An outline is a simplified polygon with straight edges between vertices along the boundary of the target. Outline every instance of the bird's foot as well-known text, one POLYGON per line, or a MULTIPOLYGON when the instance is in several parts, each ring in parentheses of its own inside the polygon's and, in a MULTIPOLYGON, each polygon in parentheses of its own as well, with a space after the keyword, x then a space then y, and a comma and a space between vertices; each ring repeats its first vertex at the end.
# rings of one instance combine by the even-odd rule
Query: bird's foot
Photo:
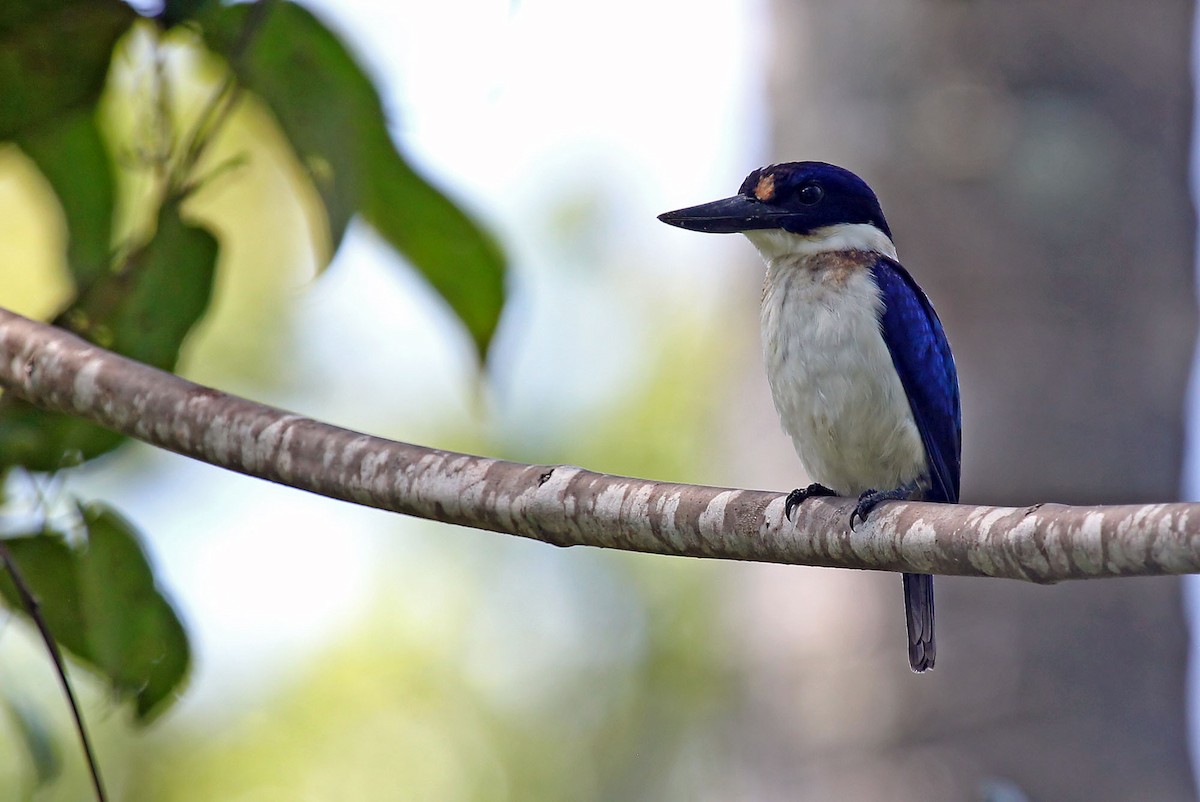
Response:
POLYGON ((794 489, 788 495, 785 502, 785 517, 790 521, 795 510, 807 499, 813 497, 836 497, 837 493, 831 489, 819 483, 812 483, 807 487, 794 489))
POLYGON ((855 530, 856 522, 865 522, 868 515, 882 502, 896 500, 911 500, 921 489, 918 483, 912 482, 890 490, 880 491, 872 489, 864 492, 860 495, 856 506, 850 516, 849 523, 850 529, 855 530))

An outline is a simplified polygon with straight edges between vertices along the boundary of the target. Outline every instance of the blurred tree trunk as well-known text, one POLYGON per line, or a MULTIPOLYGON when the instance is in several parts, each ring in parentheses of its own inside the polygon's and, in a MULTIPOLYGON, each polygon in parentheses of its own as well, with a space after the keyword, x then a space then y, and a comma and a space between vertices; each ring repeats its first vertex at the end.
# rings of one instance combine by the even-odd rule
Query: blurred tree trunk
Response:
MULTIPOLYGON (((1191 101, 1191 4, 1183 2, 1095 3, 774 0, 771 33, 774 160, 821 159, 859 172, 880 194, 902 259, 930 294, 948 330, 959 363, 965 409, 964 501, 975 503, 1104 503, 1175 500, 1180 490, 1185 388, 1195 341, 1193 214, 1187 186, 1191 101)), ((938 580, 939 662, 932 675, 910 676, 905 665, 899 577, 757 568, 744 604, 762 625, 740 635, 750 662, 745 727, 738 737, 745 773, 727 790, 754 799, 925 800, 1006 799, 1020 800, 1193 799, 1194 791, 1185 733, 1186 631, 1178 579, 1101 581, 1044 588, 1010 582, 948 578, 938 580)), ((786 488, 801 482, 794 459, 787 475, 776 472, 766 483, 786 488)), ((748 433, 747 438, 784 438, 770 429, 748 433)))

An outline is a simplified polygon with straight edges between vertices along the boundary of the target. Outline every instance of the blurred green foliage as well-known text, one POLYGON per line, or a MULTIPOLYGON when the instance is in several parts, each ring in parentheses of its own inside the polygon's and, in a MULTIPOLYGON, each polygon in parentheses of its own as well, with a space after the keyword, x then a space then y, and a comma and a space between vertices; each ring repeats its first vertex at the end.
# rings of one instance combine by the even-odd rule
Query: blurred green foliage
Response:
MULTIPOLYGON (((133 698, 138 719, 149 720, 170 704, 187 672, 189 649, 184 630, 170 605, 156 588, 153 573, 140 544, 136 528, 104 504, 93 503, 77 510, 75 543, 62 532, 46 531, 33 535, 6 539, 6 545, 38 601, 41 613, 60 644, 109 678, 117 694, 133 698)), ((10 606, 19 607, 20 601, 10 576, 0 573, 0 593, 10 606)))
MULTIPOLYGON (((160 369, 174 370, 185 337, 204 314, 209 302, 218 253, 218 241, 206 230, 183 222, 179 202, 173 200, 160 207, 154 235, 147 244, 125 256, 114 270, 105 272, 90 283, 81 283, 76 300, 54 320, 55 324, 69 329, 99 345, 160 369)), ((65 467, 64 463, 92 459, 118 446, 125 438, 79 418, 39 409, 20 399, 7 395, 0 397, 0 468, 22 467, 29 470, 49 472, 65 467)))
POLYGON ((63 763, 59 750, 56 735, 39 711, 22 699, 10 693, 5 693, 5 711, 9 720, 13 722, 26 756, 33 769, 33 776, 28 784, 32 788, 39 788, 47 785, 61 775, 63 763))
POLYGON ((214 6, 197 18, 205 38, 213 50, 226 56, 239 81, 262 98, 272 110, 323 200, 333 247, 339 245, 349 220, 358 212, 424 275, 467 327, 482 358, 485 354, 499 319, 504 295, 504 258, 495 242, 454 204, 420 177, 400 154, 390 136, 379 93, 342 42, 308 11, 289 2, 270 9, 262 5, 214 6))
MULTIPOLYGON (((485 356, 503 306, 505 261, 493 238, 411 168, 391 138, 378 92, 345 45, 314 16, 291 2, 267 2, 232 6, 204 0, 172 0, 150 21, 119 0, 13 0, 0 6, 0 138, 17 144, 43 174, 61 204, 67 231, 66 262, 74 284, 74 295, 53 321, 103 347, 165 370, 174 370, 187 338, 209 311, 222 254, 231 245, 188 215, 189 199, 227 165, 212 167, 202 159, 240 97, 249 92, 267 105, 322 200, 333 255, 351 218, 361 214, 438 291, 465 326, 481 358, 485 356), (114 50, 131 34, 162 41, 177 24, 197 29, 193 47, 207 46, 227 64, 223 82, 205 102, 182 110, 159 57, 141 63, 146 141, 114 145, 97 110, 114 50), (151 189, 129 216, 145 225, 116 234, 114 189, 130 170, 149 174, 151 189)), ((60 513, 47 498, 37 515, 17 514, 8 498, 0 520, 18 565, 36 589, 43 613, 61 646, 105 678, 119 696, 132 698, 138 720, 149 720, 172 701, 187 673, 189 650, 185 631, 157 584, 131 524, 100 504, 78 508, 72 538, 47 523, 60 513)), ((123 442, 123 437, 65 415, 46 413, 6 394, 0 398, 0 477, 55 472, 109 452, 123 442)), ((21 609, 8 579, 0 587, 8 606, 21 609)))
POLYGON ((0 88, 4 101, 0 106, 0 138, 11 139, 27 134, 38 125, 50 123, 76 109, 93 107, 103 86, 114 44, 137 17, 129 6, 117 0, 18 0, 0 5, 0 88))
MULTIPOLYGON (((730 678, 718 656, 720 641, 712 636, 717 620, 704 568, 695 563, 666 566, 661 558, 585 557, 582 574, 605 573, 632 610, 629 653, 617 656, 570 655, 571 646, 542 631, 524 646, 530 652, 562 649, 563 670, 551 675, 505 664, 513 654, 480 653, 472 641, 481 608, 496 601, 484 586, 471 596, 460 616, 449 615, 436 643, 424 638, 399 609, 364 619, 358 629, 303 666, 273 693, 231 720, 170 734, 134 758, 130 800, 185 802, 236 797, 327 800, 526 800, 530 802, 686 799, 699 793, 705 772, 694 764, 703 745, 696 741, 727 713, 730 678), (514 672, 528 684, 513 688, 490 684, 487 675, 514 672), (654 559, 654 572, 637 570, 654 559)), ((597 602, 584 593, 579 604, 597 602)))
POLYGON ((74 279, 85 286, 103 278, 109 267, 112 244, 112 224, 114 200, 114 180, 107 151, 92 109, 71 110, 38 126, 18 131, 15 142, 35 163, 52 187, 62 206, 70 235, 67 245, 67 265, 74 279))

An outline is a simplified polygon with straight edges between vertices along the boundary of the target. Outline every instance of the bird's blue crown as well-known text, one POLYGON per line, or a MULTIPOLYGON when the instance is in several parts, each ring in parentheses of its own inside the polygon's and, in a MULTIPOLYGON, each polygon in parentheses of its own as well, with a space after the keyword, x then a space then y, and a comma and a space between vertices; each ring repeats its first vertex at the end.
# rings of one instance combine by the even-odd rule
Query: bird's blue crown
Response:
POLYGON ((745 180, 738 191, 740 195, 772 207, 777 227, 802 235, 829 225, 863 223, 875 226, 891 238, 891 233, 876 196, 866 182, 846 169, 825 162, 805 161, 769 165, 755 170, 745 180))
POLYGON ((732 233, 774 229, 804 235, 825 227, 841 224, 866 224, 874 226, 890 239, 891 233, 875 194, 863 180, 848 170, 823 162, 807 161, 769 165, 753 171, 744 181, 737 195, 716 201, 661 214, 658 218, 666 223, 690 230, 714 233, 732 233))

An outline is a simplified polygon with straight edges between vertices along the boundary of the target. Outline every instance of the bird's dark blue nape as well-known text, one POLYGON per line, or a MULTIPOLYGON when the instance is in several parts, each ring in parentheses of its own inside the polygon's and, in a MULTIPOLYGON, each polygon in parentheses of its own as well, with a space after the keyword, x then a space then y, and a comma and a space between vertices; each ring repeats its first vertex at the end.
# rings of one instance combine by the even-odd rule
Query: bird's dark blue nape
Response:
POLYGON ((732 233, 768 229, 779 229, 803 235, 828 226, 842 224, 871 224, 890 238, 891 233, 875 194, 863 180, 849 170, 822 162, 806 161, 770 165, 753 171, 744 181, 737 195, 713 202, 665 213, 659 216, 660 221, 685 229, 711 233, 732 233))

